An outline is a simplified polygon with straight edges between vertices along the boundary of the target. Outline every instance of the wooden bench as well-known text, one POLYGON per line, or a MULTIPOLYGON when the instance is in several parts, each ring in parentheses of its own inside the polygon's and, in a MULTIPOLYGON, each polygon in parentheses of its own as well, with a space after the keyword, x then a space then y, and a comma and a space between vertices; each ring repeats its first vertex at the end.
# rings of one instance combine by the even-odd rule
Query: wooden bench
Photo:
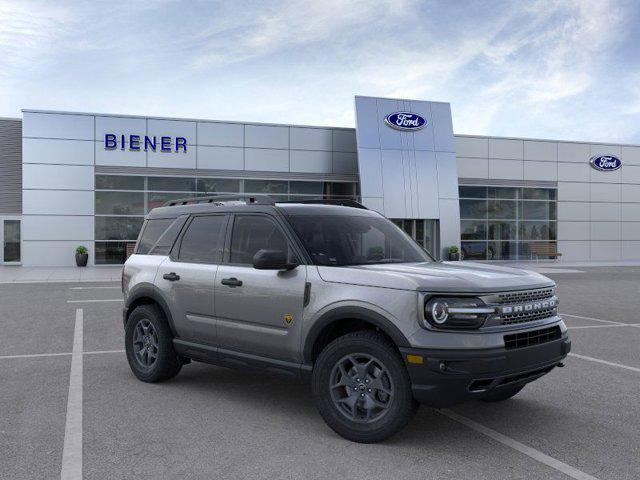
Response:
POLYGON ((541 257, 550 257, 556 259, 562 255, 562 254, 557 251, 557 247, 555 243, 531 243, 530 246, 530 252, 532 256, 535 255, 537 261, 541 257))

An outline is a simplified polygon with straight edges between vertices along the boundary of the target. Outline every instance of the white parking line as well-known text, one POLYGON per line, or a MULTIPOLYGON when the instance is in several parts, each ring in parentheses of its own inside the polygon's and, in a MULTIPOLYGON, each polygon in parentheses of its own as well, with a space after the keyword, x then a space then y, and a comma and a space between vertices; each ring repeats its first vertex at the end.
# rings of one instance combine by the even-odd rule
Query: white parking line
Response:
POLYGON ((621 364, 600 359, 573 353, 569 353, 569 356, 585 360, 603 364, 620 368, 640 373, 640 368, 638 368, 621 364))
POLYGON ((637 325, 627 324, 612 325, 606 324, 608 325, 597 325, 575 326, 568 326, 567 328, 571 330, 578 329, 584 329, 603 328, 607 328, 628 327, 634 327, 637 325))
POLYGON ((119 289, 122 287, 118 286, 93 286, 91 287, 71 287, 68 289, 73 290, 84 290, 103 289, 119 289))
POLYGON ((582 319, 590 320, 604 323, 611 324, 626 325, 625 323, 621 322, 614 321, 601 319, 597 318, 584 316, 576 315, 565 313, 561 313, 558 315, 582 319))
POLYGON ((70 374, 70 379, 66 415, 66 419, 61 474, 61 480, 82 480, 83 426, 83 309, 77 309, 76 311, 73 346, 70 374))
POLYGON ((598 480, 596 477, 592 476, 526 445, 519 442, 496 431, 447 409, 436 410, 443 415, 476 431, 502 444, 519 452, 568 476, 577 480, 598 480))
POLYGON ((29 358, 46 357, 63 356, 67 356, 72 354, 69 352, 62 353, 53 353, 33 354, 11 355, 0 356, 0 360, 3 359, 14 359, 29 358))
POLYGON ((67 300, 67 303, 71 304, 80 303, 91 303, 112 302, 123 302, 122 298, 118 299, 97 299, 77 300, 67 300))
POLYGON ((83 352, 84 355, 88 355, 105 354, 110 354, 123 353, 126 351, 124 350, 105 350, 101 351, 87 351, 83 352))

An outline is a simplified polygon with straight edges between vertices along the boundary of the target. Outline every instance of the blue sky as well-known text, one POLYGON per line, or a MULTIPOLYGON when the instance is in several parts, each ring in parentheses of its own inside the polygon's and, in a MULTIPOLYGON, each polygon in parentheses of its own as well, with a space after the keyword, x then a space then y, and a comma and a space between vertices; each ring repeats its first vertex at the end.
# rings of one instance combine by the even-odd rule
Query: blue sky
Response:
POLYGON ((19 117, 21 108, 28 108, 354 127, 353 95, 365 95, 451 101, 455 133, 640 143, 640 2, 608 0, 433 2, 357 0, 226 2, 198 1, 55 2, 20 0, 0 0, 0 116, 19 117))

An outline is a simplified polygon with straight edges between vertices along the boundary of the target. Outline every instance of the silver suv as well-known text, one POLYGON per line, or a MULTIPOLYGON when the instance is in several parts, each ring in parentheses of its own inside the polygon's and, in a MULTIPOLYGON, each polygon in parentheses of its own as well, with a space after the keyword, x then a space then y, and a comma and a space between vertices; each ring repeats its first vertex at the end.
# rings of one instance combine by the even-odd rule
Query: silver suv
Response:
POLYGON ((571 349, 566 326, 558 314, 554 282, 538 273, 492 265, 436 261, 390 220, 353 202, 275 202, 269 197, 205 197, 175 201, 149 212, 134 252, 123 268, 125 345, 128 361, 135 376, 146 383, 172 379, 190 360, 237 368, 260 369, 310 382, 316 407, 328 425, 345 438, 359 442, 378 442, 401 430, 409 421, 420 403, 442 408, 469 399, 497 402, 515 396, 525 385, 558 367, 571 349))

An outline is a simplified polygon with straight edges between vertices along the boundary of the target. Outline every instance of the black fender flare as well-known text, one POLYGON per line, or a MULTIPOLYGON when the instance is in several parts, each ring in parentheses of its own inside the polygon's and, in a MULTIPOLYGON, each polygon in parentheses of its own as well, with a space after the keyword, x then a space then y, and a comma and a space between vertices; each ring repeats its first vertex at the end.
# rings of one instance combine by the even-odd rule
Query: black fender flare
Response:
POLYGON ((316 320, 307 335, 304 343, 303 352, 304 363, 313 364, 313 353, 314 345, 324 329, 331 324, 337 321, 348 319, 362 320, 373 325, 381 330, 391 338, 397 347, 409 347, 410 343, 405 336, 393 322, 381 314, 365 307, 353 306, 341 306, 333 309, 325 313, 316 320))
POLYGON ((177 335, 171 311, 166 301, 154 285, 146 283, 141 283, 132 288, 128 295, 124 305, 123 320, 124 325, 126 328, 126 322, 130 313, 130 309, 131 305, 141 298, 147 298, 158 304, 161 309, 162 309, 169 324, 172 334, 176 337, 177 335))

